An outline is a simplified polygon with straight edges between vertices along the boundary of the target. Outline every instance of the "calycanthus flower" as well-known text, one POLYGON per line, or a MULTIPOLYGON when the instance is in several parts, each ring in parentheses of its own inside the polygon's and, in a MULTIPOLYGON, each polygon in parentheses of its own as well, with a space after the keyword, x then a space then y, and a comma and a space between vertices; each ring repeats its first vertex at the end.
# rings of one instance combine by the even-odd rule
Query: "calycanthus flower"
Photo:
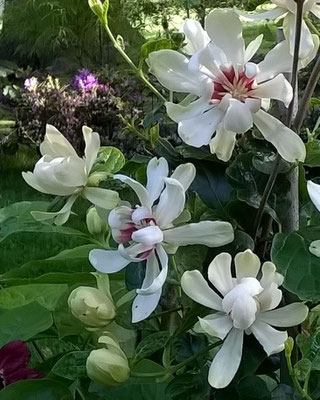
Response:
MULTIPOLYGON (((296 19, 297 5, 295 0, 270 0, 276 7, 267 11, 250 14, 239 11, 236 12, 249 21, 254 21, 271 20, 280 18, 284 18, 283 25, 283 29, 285 37, 290 43, 290 52, 293 56, 294 51, 294 47, 296 24, 296 19)), ((313 40, 318 36, 312 35, 305 21, 303 19, 301 30, 301 45, 299 51, 300 58, 304 58, 310 56, 314 51, 318 44, 313 40)), ((303 4, 303 12, 305 13, 310 12, 319 19, 320 17, 320 9, 319 0, 306 0, 303 4)))
POLYGON ((8 343, 0 349, 0 390, 12 383, 20 380, 31 379, 35 379, 43 377, 42 373, 38 371, 33 369, 27 368, 27 365, 30 359, 30 353, 25 342, 24 341, 16 340, 8 343))
POLYGON ((216 388, 224 388, 230 383, 237 371, 241 361, 244 333, 253 334, 263 347, 268 356, 283 350, 285 341, 288 337, 287 332, 274 329, 273 327, 289 327, 302 323, 308 314, 308 308, 302 303, 293 303, 284 307, 274 310, 279 304, 282 298, 282 292, 278 287, 282 284, 283 276, 276 272, 275 264, 266 261, 262 266, 262 275, 259 281, 257 277, 260 267, 260 259, 250 250, 237 254, 234 260, 235 264, 236 277, 232 277, 231 270, 232 256, 227 253, 222 253, 215 257, 209 266, 208 273, 209 280, 221 295, 212 290, 199 271, 188 271, 183 274, 181 282, 182 288, 187 295, 195 301, 218 312, 199 319, 199 325, 204 333, 224 340, 223 345, 213 360, 210 369, 208 378, 210 385, 216 388))
POLYGON ((320 184, 317 184, 311 181, 308 181, 307 184, 307 188, 309 196, 312 202, 319 212, 320 212, 320 184))
MULTIPOLYGON (((237 133, 244 133, 255 125, 267 141, 273 144, 284 159, 290 162, 303 161, 305 157, 305 147, 300 137, 274 117, 262 110, 263 105, 267 108, 271 98, 280 100, 288 107, 292 98, 292 87, 281 72, 289 72, 292 66, 292 59, 287 41, 283 41, 274 47, 258 65, 250 61, 261 44, 262 35, 259 36, 245 48, 239 16, 234 11, 217 9, 209 14, 205 22, 206 31, 212 41, 189 58, 174 50, 163 50, 152 52, 149 56, 150 68, 161 84, 170 90, 190 94, 180 104, 166 103, 168 115, 178 124, 178 132, 183 141, 192 146, 197 147, 210 144, 211 152, 216 154, 219 159, 226 161, 230 159, 235 145, 237 133)), ((193 41, 193 48, 201 48, 201 41, 193 41)))
POLYGON ((36 164, 33 172, 23 172, 22 175, 25 181, 32 187, 40 192, 47 194, 68 197, 64 206, 59 212, 42 212, 34 211, 32 214, 36 220, 47 220, 54 219, 55 225, 62 225, 67 221, 70 215, 72 206, 79 195, 81 195, 97 206, 106 209, 112 209, 118 204, 119 198, 118 193, 111 190, 95 187, 88 186, 88 182, 91 170, 96 160, 100 145, 100 135, 84 125, 83 132, 85 144, 84 158, 79 157, 75 150, 67 139, 52 125, 47 125, 45 138, 40 147, 40 151, 43 156, 36 164))
POLYGON ((178 246, 201 244, 211 247, 216 247, 224 245, 233 241, 234 235, 231 223, 219 221, 204 221, 175 227, 174 222, 182 214, 185 204, 185 193, 195 177, 195 167, 189 163, 178 166, 169 179, 167 176, 169 171, 167 160, 154 158, 149 162, 147 169, 147 183, 146 188, 136 181, 124 175, 117 175, 113 177, 129 185, 136 193, 140 201, 141 205, 132 208, 129 203, 116 208, 109 214, 109 222, 114 240, 119 243, 118 250, 92 250, 89 255, 90 262, 99 272, 110 273, 117 272, 132 262, 139 262, 146 259, 146 273, 141 289, 137 289, 137 295, 133 303, 132 312, 132 322, 138 322, 148 317, 155 309, 159 301, 168 270, 168 253, 174 253, 178 246))

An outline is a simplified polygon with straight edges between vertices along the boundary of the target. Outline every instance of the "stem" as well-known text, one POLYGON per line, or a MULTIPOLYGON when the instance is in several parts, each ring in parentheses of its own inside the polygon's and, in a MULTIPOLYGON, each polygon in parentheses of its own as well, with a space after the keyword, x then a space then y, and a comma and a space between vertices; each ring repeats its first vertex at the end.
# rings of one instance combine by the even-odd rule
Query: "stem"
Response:
MULTIPOLYGON (((172 264, 172 265, 176 274, 176 275, 178 282, 181 280, 181 277, 178 270, 177 265, 173 254, 171 258, 172 264)), ((182 295, 182 291, 181 286, 178 286, 178 295, 181 299, 182 295)))
POLYGON ((313 69, 309 79, 302 98, 300 102, 298 110, 295 118, 293 124, 293 125, 298 133, 299 132, 307 111, 310 100, 313 94, 318 82, 320 78, 320 56, 318 56, 318 58, 313 69))
POLYGON ((164 315, 174 312, 178 311, 183 310, 183 306, 178 306, 180 307, 177 307, 161 312, 154 314, 147 318, 146 320, 149 320, 155 318, 162 317, 164 315))
MULTIPOLYGON (((301 32, 303 16, 303 6, 304 0, 297 0, 296 28, 296 30, 292 68, 291 80, 291 84, 293 91, 293 97, 291 102, 289 106, 286 118, 286 124, 289 128, 291 126, 294 109, 295 99, 294 93, 295 93, 297 85, 298 72, 299 52, 301 37, 301 32)), ((278 152, 277 154, 274 165, 262 197, 257 214, 255 219, 253 233, 254 231, 254 238, 256 239, 259 227, 264 210, 276 180, 279 170, 281 161, 281 157, 278 152)))
POLYGON ((138 68, 131 59, 122 48, 117 41, 110 29, 108 25, 107 17, 102 21, 105 29, 112 43, 115 48, 129 65, 136 74, 145 84, 161 101, 166 102, 166 98, 155 88, 145 76, 141 68, 138 68))
POLYGON ((311 400, 313 400, 308 394, 301 386, 294 372, 294 371, 291 360, 291 356, 290 354, 286 354, 287 365, 288 367, 289 373, 296 388, 304 399, 311 400))

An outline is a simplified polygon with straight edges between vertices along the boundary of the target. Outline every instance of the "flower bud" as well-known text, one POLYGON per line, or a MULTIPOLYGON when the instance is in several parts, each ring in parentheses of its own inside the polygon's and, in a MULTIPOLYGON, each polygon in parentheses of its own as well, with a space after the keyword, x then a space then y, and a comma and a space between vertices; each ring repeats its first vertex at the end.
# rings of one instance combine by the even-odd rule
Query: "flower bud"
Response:
POLYGON ((78 287, 71 292, 68 301, 69 308, 74 316, 86 325, 88 330, 96 330, 107 325, 112 322, 115 316, 115 307, 111 298, 98 289, 90 287, 78 287))
POLYGON ((88 230, 92 235, 101 234, 107 231, 107 222, 100 218, 100 217, 97 212, 96 207, 93 206, 88 209, 86 217, 86 222, 88 230))
POLYGON ((115 386, 125 381, 129 378, 130 370, 127 358, 125 354, 121 349, 118 343, 106 333, 99 338, 98 342, 105 344, 106 348, 103 348, 91 351, 86 363, 86 366, 88 377, 98 384, 107 385, 115 386))

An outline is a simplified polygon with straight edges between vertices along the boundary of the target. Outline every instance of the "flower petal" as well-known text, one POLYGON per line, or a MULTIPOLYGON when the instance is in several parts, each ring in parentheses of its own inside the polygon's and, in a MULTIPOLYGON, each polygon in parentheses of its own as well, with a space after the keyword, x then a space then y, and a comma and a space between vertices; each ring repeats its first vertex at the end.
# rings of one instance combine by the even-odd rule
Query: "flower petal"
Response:
POLYGON ((181 164, 176 168, 171 176, 172 179, 176 179, 183 187, 185 191, 187 191, 194 179, 196 174, 196 170, 195 166, 191 163, 184 163, 186 164, 181 164))
POLYGON ((303 142, 299 136, 286 126, 280 121, 274 117, 267 113, 262 110, 260 110, 253 115, 254 123, 260 131, 266 140, 273 144, 275 146, 282 158, 289 162, 304 161, 306 155, 306 151, 305 146, 303 142))
POLYGON ((242 26, 239 17, 234 11, 225 9, 215 9, 207 17, 205 21, 205 28, 209 36, 214 43, 223 50, 231 64, 235 65, 239 63, 243 65, 244 59, 245 47, 242 35, 242 26))
POLYGON ((320 213, 320 185, 313 182, 309 180, 307 183, 307 188, 309 196, 312 202, 318 210, 320 213))
POLYGON ((257 275, 260 268, 260 261, 259 257, 250 250, 248 248, 248 250, 238 253, 235 257, 235 262, 236 276, 239 283, 243 277, 251 277, 256 278, 257 275))
POLYGON ((220 123, 225 113, 217 107, 213 107, 208 111, 203 113, 195 117, 179 122, 178 129, 179 135, 183 141, 191 146, 195 147, 199 147, 209 144, 212 136, 215 131, 220 123))
POLYGON ((260 304, 260 312, 271 310, 275 308, 280 304, 282 297, 282 292, 278 287, 276 283, 272 282, 271 284, 258 295, 258 300, 260 304))
POLYGON ((202 318, 199 317, 199 322, 202 329, 205 333, 211 336, 217 337, 223 340, 233 327, 232 320, 229 316, 225 315, 226 316, 222 316, 218 314, 212 314, 202 318))
POLYGON ((150 53, 149 57, 150 69, 161 84, 168 89, 177 92, 190 93, 198 95, 201 95, 202 90, 202 82, 204 78, 200 72, 190 71, 188 68, 189 59, 177 51, 171 50, 161 50, 150 53))
POLYGON ((77 194, 70 196, 65 204, 61 210, 57 212, 48 212, 32 211, 31 214, 35 220, 40 221, 42 221, 53 220, 54 224, 59 226, 63 225, 69 218, 70 216, 72 207, 78 196, 77 194))
POLYGON ((277 273, 275 265, 271 262, 266 261, 262 266, 262 276, 260 280, 260 283, 263 288, 267 288, 269 286, 273 283, 276 283, 278 287, 279 286, 282 285, 284 278, 281 274, 277 273))
POLYGON ((287 331, 279 331, 273 328, 269 325, 257 319, 251 326, 250 330, 254 335, 259 342, 263 347, 268 356, 277 353, 281 352, 284 348, 284 344, 288 337, 287 331))
POLYGON ((151 226, 147 226, 144 228, 139 229, 132 233, 132 240, 146 245, 147 246, 152 246, 163 241, 163 233, 159 227, 155 225, 151 226))
POLYGON ((220 293, 224 296, 230 291, 234 288, 231 272, 231 264, 232 258, 230 254, 226 253, 221 253, 216 256, 210 264, 208 268, 208 277, 211 283, 217 288, 220 293))
POLYGON ((93 132, 89 127, 85 126, 83 126, 82 130, 85 143, 85 156, 86 168, 87 174, 89 174, 95 161, 96 161, 97 157, 100 147, 100 137, 98 133, 97 132, 93 132))
POLYGON ((316 257, 320 257, 320 240, 318 240, 311 242, 311 243, 309 247, 309 250, 311 254, 315 255, 316 257))
MULTIPOLYGON (((182 103, 177 104, 170 102, 165 103, 168 116, 174 121, 178 123, 183 120, 187 120, 199 116, 213 107, 209 104, 207 99, 200 97, 200 98, 192 102, 185 106, 181 104, 182 103)), ((212 90, 213 92, 213 85, 212 90)))
POLYGON ((216 154, 217 158, 225 162, 229 161, 232 155, 235 146, 236 140, 236 132, 226 131, 221 125, 216 131, 216 133, 210 143, 210 150, 212 154, 216 154))
POLYGON ((210 367, 208 379, 211 386, 215 388, 224 388, 231 382, 235 375, 239 367, 241 360, 242 355, 243 339, 243 330, 233 328, 228 335, 221 348, 215 357, 210 367))
POLYGON ((164 178, 168 176, 169 168, 166 159, 162 157, 158 159, 155 157, 149 161, 147 168, 147 184, 146 188, 149 194, 149 198, 152 204, 153 204, 156 199, 160 196, 160 194, 164 187, 165 181, 164 183, 164 178))
POLYGON ((78 157, 78 156, 75 150, 68 140, 53 126, 47 123, 46 128, 46 134, 44 140, 40 145, 40 151, 42 155, 49 155, 53 157, 67 157, 69 156, 78 157))
POLYGON ((320 5, 314 4, 311 8, 310 10, 316 17, 320 19, 320 5))
POLYGON ((278 309, 261 313, 258 318, 262 322, 278 327, 289 327, 298 325, 302 323, 306 318, 308 314, 308 307, 302 303, 293 303, 278 309))
POLYGON ((257 51, 260 47, 263 39, 263 34, 260 34, 260 35, 255 38, 257 39, 255 39, 249 43, 245 51, 244 62, 246 63, 251 60, 251 58, 255 55, 257 51))
POLYGON ((253 125, 253 120, 251 112, 249 108, 246 104, 239 101, 235 99, 231 98, 229 101, 229 106, 224 117, 223 122, 223 128, 228 131, 239 133, 244 133, 248 131, 253 125))
POLYGON ((95 269, 103 273, 112 273, 117 272, 127 266, 131 261, 126 258, 122 257, 118 250, 108 250, 96 249, 89 252, 89 260, 95 269))
POLYGON ((186 19, 180 30, 185 34, 185 40, 187 44, 182 49, 186 54, 191 55, 198 51, 202 49, 208 44, 210 40, 206 31, 202 28, 201 24, 197 21, 192 19, 186 19))
POLYGON ((135 180, 127 176, 119 174, 115 174, 117 175, 114 175, 114 179, 118 179, 132 188, 138 197, 140 201, 142 206, 144 206, 151 209, 152 203, 149 197, 149 194, 145 187, 141 184, 135 180))
POLYGON ((158 205, 157 205, 153 214, 158 226, 161 228, 164 228, 168 226, 180 215, 183 210, 185 203, 185 191, 183 186, 176 179, 170 178, 165 178, 166 188, 162 193, 160 197, 158 205))
POLYGON ((180 246, 198 244, 202 244, 211 247, 220 247, 233 241, 234 237, 233 229, 230 223, 222 221, 202 221, 198 223, 187 224, 180 227, 169 229, 164 231, 164 241, 168 243, 180 246))
POLYGON ((160 288, 159 290, 149 295, 140 295, 138 294, 135 298, 132 305, 132 323, 136 323, 142 321, 148 317, 156 308, 159 302, 161 295, 162 291, 160 288))
POLYGON ((105 209, 110 210, 116 207, 119 203, 119 196, 117 192, 116 191, 102 188, 94 187, 85 187, 83 191, 82 192, 83 196, 89 200, 90 202, 99 207, 105 209))
POLYGON ((283 102, 287 108, 292 100, 293 94, 292 87, 283 74, 279 74, 274 78, 266 82, 260 84, 254 89, 250 93, 253 97, 263 98, 267 98, 279 100, 283 102))
POLYGON ((192 271, 188 271, 184 273, 181 279, 181 286, 184 292, 193 300, 198 303, 215 310, 219 311, 223 311, 222 306, 222 301, 221 297, 214 292, 209 286, 207 282, 199 271, 196 270, 192 271))
MULTIPOLYGON (((302 20, 301 33, 301 39, 299 51, 299 58, 303 59, 307 57, 313 50, 314 44, 313 40, 312 35, 304 20, 302 20)), ((292 56, 294 53, 294 47, 296 31, 296 14, 290 13, 284 18, 283 25, 283 29, 285 37, 289 41, 290 45, 290 52, 292 56)))
POLYGON ((287 9, 279 7, 276 7, 272 9, 264 12, 252 13, 247 13, 237 10, 236 11, 238 15, 240 15, 241 19, 252 22, 267 20, 273 20, 281 17, 285 15, 288 11, 287 9))

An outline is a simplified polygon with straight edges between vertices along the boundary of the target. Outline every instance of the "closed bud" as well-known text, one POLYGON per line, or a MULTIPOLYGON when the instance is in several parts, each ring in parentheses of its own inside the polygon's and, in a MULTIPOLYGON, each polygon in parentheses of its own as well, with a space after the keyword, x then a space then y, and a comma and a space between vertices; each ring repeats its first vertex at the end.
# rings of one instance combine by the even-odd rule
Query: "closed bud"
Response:
POLYGON ((106 347, 91 351, 86 363, 87 375, 91 379, 98 384, 115 386, 124 382, 129 378, 130 370, 127 357, 120 347, 118 343, 106 333, 99 338, 98 342, 104 344, 106 347))
POLYGON ((88 230, 92 235, 102 234, 102 233, 106 232, 107 228, 107 224, 98 214, 96 207, 93 206, 88 209, 86 217, 86 222, 88 230))
POLYGON ((72 291, 69 297, 68 302, 69 307, 73 315, 87 326, 87 330, 98 330, 98 329, 106 326, 112 322, 115 316, 115 307, 111 297, 107 295, 98 289, 90 287, 79 287, 72 291))

